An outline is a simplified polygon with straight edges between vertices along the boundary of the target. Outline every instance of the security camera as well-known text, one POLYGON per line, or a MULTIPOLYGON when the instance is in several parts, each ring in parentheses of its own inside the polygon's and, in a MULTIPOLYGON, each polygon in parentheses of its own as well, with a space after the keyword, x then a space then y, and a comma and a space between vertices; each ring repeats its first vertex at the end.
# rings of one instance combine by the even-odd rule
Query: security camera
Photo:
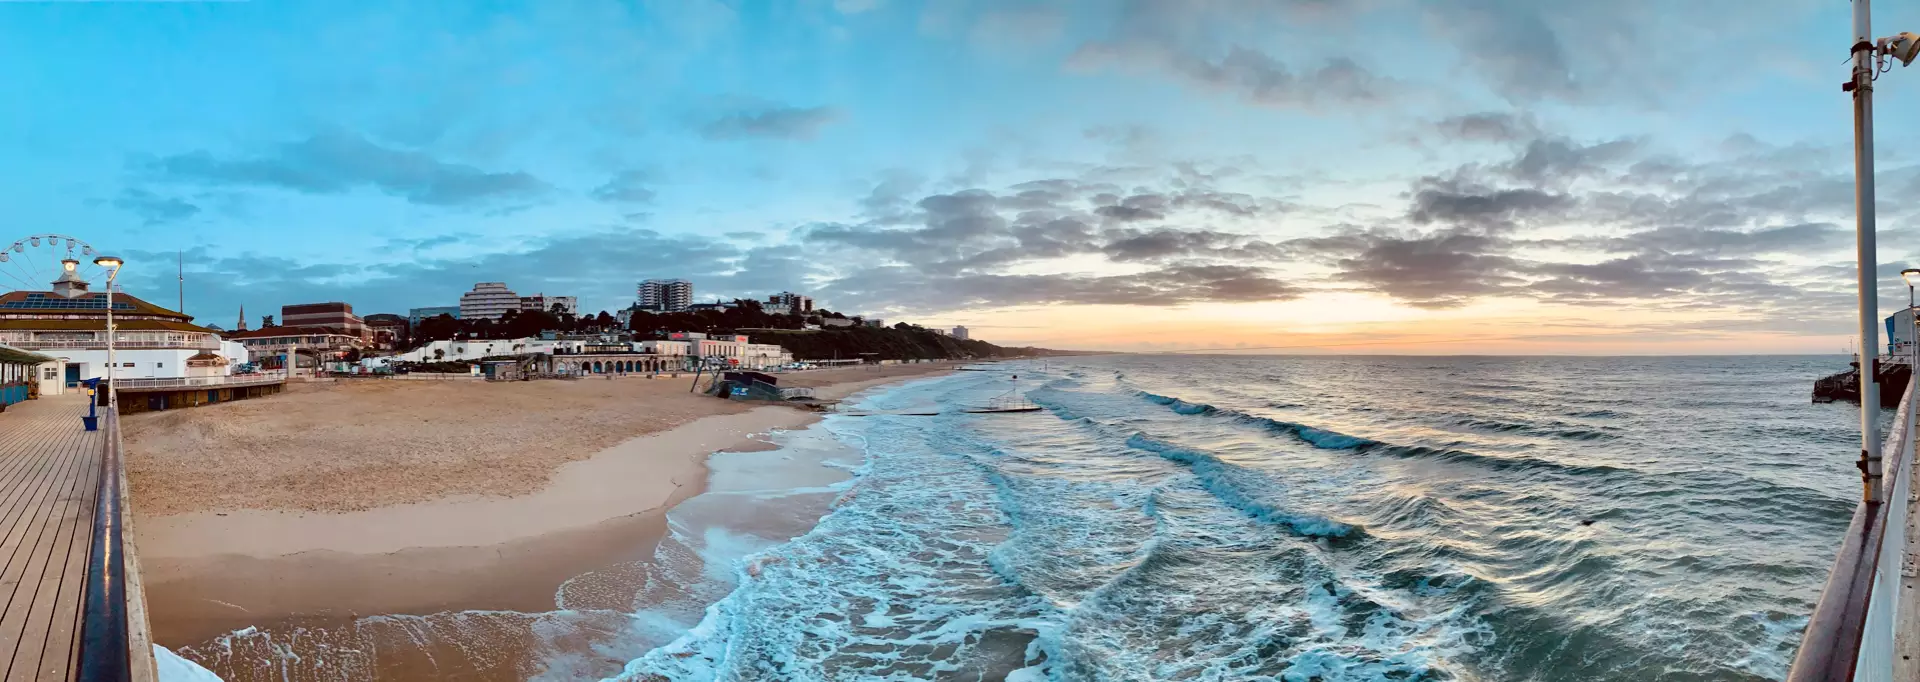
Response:
POLYGON ((1903 66, 1909 66, 1920 53, 1920 37, 1910 32, 1902 32, 1893 36, 1882 38, 1877 42, 1877 49, 1881 54, 1898 59, 1903 66))

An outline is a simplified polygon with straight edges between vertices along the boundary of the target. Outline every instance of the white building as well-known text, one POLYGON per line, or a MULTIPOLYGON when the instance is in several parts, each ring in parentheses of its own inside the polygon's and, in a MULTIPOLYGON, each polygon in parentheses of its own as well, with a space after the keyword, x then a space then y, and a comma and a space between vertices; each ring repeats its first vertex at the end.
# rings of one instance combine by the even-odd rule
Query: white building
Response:
POLYGON ((645 341, 634 342, 634 350, 641 352, 646 352, 666 356, 687 356, 690 351, 689 343, 684 341, 664 340, 649 340, 645 341))
POLYGON ((509 310, 520 310, 522 306, 521 297, 500 282, 482 282, 474 285, 472 290, 463 294, 460 300, 460 319, 496 319, 509 310))
POLYGON ((336 327, 307 325, 299 326, 282 325, 228 334, 223 344, 236 344, 246 349, 246 357, 257 358, 264 364, 281 369, 287 354, 291 352, 312 360, 304 363, 296 357, 296 364, 301 367, 315 366, 323 360, 336 358, 352 349, 369 347, 370 342, 361 336, 347 333, 336 327))
MULTIPOLYGON (((63 260, 63 270, 50 291, 15 291, 0 295, 0 343, 61 360, 63 376, 55 381, 74 386, 82 379, 106 377, 108 357, 106 315, 107 293, 89 291, 90 285, 76 274, 77 260, 63 260)), ((115 328, 114 376, 125 378, 173 378, 228 374, 229 358, 219 356, 224 344, 212 330, 191 323, 192 317, 117 291, 112 296, 115 328)))
POLYGON ((641 309, 656 312, 683 312, 693 303, 693 287, 690 281, 679 279, 649 279, 638 284, 637 291, 637 304, 641 309))
POLYGON ((964 340, 970 339, 970 333, 967 327, 963 326, 956 326, 952 328, 950 335, 954 338, 964 340))
POLYGON ((496 357, 555 353, 557 348, 560 352, 576 352, 583 341, 555 340, 544 340, 534 337, 511 339, 441 340, 434 341, 406 353, 380 358, 389 361, 426 362, 449 361, 471 361, 489 357, 496 357))
POLYGON ((543 294, 537 293, 531 296, 520 297, 520 310, 527 311, 544 311, 553 312, 554 305, 560 307, 559 313, 578 315, 577 297, 571 296, 547 296, 543 294))
POLYGON ((670 340, 688 344, 687 354, 711 364, 718 364, 747 369, 761 369, 773 367, 793 361, 793 355, 781 346, 770 344, 752 344, 746 335, 710 335, 692 332, 675 332, 669 334, 670 340))

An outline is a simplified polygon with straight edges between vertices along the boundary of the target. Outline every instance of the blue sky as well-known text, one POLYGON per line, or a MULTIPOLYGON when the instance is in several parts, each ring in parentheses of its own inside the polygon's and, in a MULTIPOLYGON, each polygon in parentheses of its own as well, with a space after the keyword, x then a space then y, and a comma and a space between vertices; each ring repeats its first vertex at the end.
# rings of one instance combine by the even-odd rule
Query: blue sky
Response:
MULTIPOLYGON (((997 341, 1112 349, 1327 344, 1386 338, 1448 352, 1755 352, 1837 350, 1849 328, 1851 226, 1846 3, 1785 0, 1692 3, 1357 0, 1026 1, 934 0, 443 2, 253 2, 0 3, 0 197, 11 233, 65 233, 128 257, 128 290, 161 303, 173 301, 173 252, 186 253, 188 313, 227 326, 241 304, 258 316, 288 303, 345 299, 364 314, 451 303, 475 281, 505 281, 519 292, 577 296, 593 311, 626 306, 639 278, 688 277, 703 298, 803 290, 835 309, 935 324, 970 324, 997 341)), ((1896 70, 1879 87, 1883 258, 1894 273, 1911 253, 1919 174, 1905 113, 1920 105, 1920 77, 1896 70)), ((1920 10, 1882 2, 1877 34, 1920 28, 1920 10)))

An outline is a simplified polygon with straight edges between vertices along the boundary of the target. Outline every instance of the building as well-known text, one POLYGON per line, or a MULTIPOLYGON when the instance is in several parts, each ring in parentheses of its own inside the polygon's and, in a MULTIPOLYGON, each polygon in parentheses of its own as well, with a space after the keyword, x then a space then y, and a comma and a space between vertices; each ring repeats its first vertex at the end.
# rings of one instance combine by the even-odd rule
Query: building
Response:
POLYGON ((240 344, 267 369, 280 369, 284 364, 284 357, 288 352, 300 353, 300 367, 317 366, 318 360, 340 358, 349 350, 368 347, 368 342, 358 335, 346 333, 337 328, 328 326, 287 326, 283 325, 231 333, 227 338, 240 344), (311 365, 304 361, 312 357, 317 362, 311 365))
POLYGON ((952 328, 950 335, 955 339, 966 340, 970 339, 970 333, 967 327, 963 326, 956 326, 952 328))
POLYGON ((636 351, 665 356, 685 357, 690 353, 690 345, 687 341, 661 340, 638 341, 633 344, 636 351))
MULTIPOLYGON (((410 309, 407 318, 410 328, 417 327, 421 321, 442 315, 448 315, 455 319, 461 319, 461 311, 459 307, 451 306, 441 307, 423 307, 410 309)), ((245 330, 243 326, 241 331, 245 330)))
POLYGON ((886 326, 884 318, 864 318, 863 321, 864 326, 871 328, 881 328, 886 326))
POLYGON ((676 332, 668 334, 670 340, 687 344, 686 355, 710 365, 725 365, 739 368, 758 369, 773 367, 794 361, 792 354, 783 347, 771 344, 753 344, 746 335, 711 335, 694 332, 676 332))
POLYGON ((934 328, 926 330, 938 335, 943 336, 949 336, 949 331, 945 329, 934 328))
POLYGON ((53 357, 0 344, 0 411, 4 411, 7 405, 21 403, 40 394, 60 394, 58 360, 53 357), (44 375, 42 367, 50 370, 44 375))
POLYGON ((813 311, 813 299, 790 292, 782 292, 769 297, 767 301, 766 312, 775 313, 781 313, 798 316, 808 314, 813 311))
POLYGON ((577 297, 569 296, 547 296, 537 293, 531 296, 520 297, 520 310, 527 311, 535 310, 567 314, 578 315, 577 297), (553 310, 556 306, 560 307, 558 311, 553 310))
POLYGON ((481 282, 474 285, 473 289, 462 295, 459 307, 461 319, 473 320, 480 319, 497 319, 508 311, 521 309, 521 297, 500 282, 481 282))
POLYGON ((840 318, 822 318, 822 326, 829 327, 850 327, 856 325, 852 319, 840 318))
POLYGON ((639 283, 637 290, 637 305, 641 309, 653 312, 684 312, 693 302, 693 285, 688 280, 674 279, 650 279, 639 283))
POLYGON ((283 306, 279 322, 283 326, 295 327, 300 326, 313 326, 334 328, 344 334, 360 337, 364 341, 371 341, 371 334, 362 319, 354 314, 350 305, 342 302, 328 302, 283 306))
MULTIPOLYGON (((107 293, 89 291, 89 284, 76 274, 77 260, 62 260, 63 270, 49 291, 16 291, 0 294, 0 343, 61 361, 61 384, 74 387, 83 379, 104 377, 107 373, 107 293)), ((167 379, 206 375, 189 373, 189 361, 198 357, 203 364, 209 355, 221 358, 212 371, 224 376, 230 371, 229 358, 218 356, 224 346, 215 331, 193 324, 191 316, 158 306, 120 291, 112 296, 115 327, 115 377, 133 379, 167 379)))
POLYGON ((384 350, 389 350, 405 346, 410 339, 411 325, 408 317, 396 314, 380 313, 366 316, 364 322, 370 334, 372 347, 384 350))
POLYGON ((716 301, 712 303, 696 303, 690 304, 684 307, 684 312, 695 312, 710 311, 719 312, 738 307, 737 303, 730 301, 716 301))

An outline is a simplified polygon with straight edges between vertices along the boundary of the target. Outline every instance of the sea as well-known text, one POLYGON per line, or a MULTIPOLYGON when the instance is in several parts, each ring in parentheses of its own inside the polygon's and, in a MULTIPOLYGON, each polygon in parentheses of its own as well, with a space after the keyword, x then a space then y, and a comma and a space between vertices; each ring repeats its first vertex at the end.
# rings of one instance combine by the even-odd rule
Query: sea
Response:
MULTIPOLYGON (((1783 679, 1858 495, 1856 406, 1809 403, 1811 380, 1846 367, 1846 357, 1401 357, 1108 355, 999 362, 867 391, 815 426, 775 435, 776 449, 715 456, 709 489, 669 512, 670 535, 649 560, 580 576, 555 591, 555 612, 522 618, 547 631, 541 664, 514 673, 521 678, 655 680, 1519 681, 1770 680, 1783 679), (970 413, 969 409, 1030 403, 1035 412, 970 413)), ((182 652, 187 658, 233 669, 234 637, 182 652)))

